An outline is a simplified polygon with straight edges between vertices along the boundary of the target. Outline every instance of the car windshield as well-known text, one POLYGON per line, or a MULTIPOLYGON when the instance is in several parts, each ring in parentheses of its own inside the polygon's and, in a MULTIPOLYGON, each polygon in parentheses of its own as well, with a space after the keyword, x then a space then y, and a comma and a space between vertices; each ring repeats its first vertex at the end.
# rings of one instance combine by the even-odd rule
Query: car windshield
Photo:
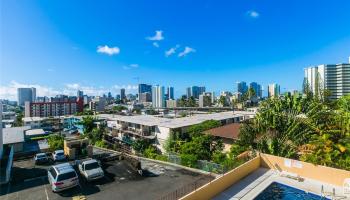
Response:
POLYGON ((76 173, 72 171, 73 172, 70 172, 58 175, 57 181, 67 180, 68 179, 76 177, 76 173))
POLYGON ((61 156, 65 154, 63 152, 59 152, 55 154, 59 156, 61 156))
POLYGON ((93 163, 86 164, 85 166, 85 170, 89 170, 94 169, 99 167, 99 164, 97 162, 93 162, 93 163))
POLYGON ((37 158, 45 158, 47 156, 45 155, 37 155, 37 158))

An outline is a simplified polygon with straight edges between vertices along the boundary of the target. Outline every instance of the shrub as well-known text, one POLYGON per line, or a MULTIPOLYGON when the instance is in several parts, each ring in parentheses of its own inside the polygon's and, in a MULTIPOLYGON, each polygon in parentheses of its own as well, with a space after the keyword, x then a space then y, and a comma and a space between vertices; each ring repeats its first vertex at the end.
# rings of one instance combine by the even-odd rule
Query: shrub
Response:
POLYGON ((63 149, 64 145, 64 137, 60 135, 50 135, 48 138, 48 142, 50 150, 52 151, 56 150, 63 149))

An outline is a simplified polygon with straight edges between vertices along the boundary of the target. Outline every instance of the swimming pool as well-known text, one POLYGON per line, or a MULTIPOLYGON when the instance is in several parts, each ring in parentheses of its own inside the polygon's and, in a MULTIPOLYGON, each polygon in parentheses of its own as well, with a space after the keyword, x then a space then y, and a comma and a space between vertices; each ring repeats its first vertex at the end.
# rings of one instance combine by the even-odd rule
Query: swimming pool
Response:
POLYGON ((256 197, 255 196, 254 200, 302 200, 312 200, 329 199, 324 197, 323 197, 310 193, 305 192, 305 191, 288 186, 280 183, 274 182, 273 182, 256 197))

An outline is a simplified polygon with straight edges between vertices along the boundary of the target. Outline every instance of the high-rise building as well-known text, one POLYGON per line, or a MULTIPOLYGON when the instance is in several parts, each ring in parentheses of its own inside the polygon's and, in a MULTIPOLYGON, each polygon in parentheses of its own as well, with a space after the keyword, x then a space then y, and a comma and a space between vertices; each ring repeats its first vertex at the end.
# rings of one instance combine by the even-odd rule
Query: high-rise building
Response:
POLYGON ((152 102, 152 96, 150 92, 143 92, 145 93, 141 93, 141 95, 139 97, 139 101, 143 103, 146 102, 152 102))
POLYGON ((126 99, 125 89, 123 87, 120 91, 120 95, 121 101, 125 101, 126 99))
POLYGON ((24 105, 26 101, 31 102, 35 102, 36 98, 36 88, 18 88, 17 90, 18 100, 18 104, 19 106, 23 106, 24 105))
POLYGON ((278 84, 274 83, 273 84, 269 84, 268 87, 268 95, 269 99, 271 97, 279 97, 280 93, 280 86, 278 84))
POLYGON ((144 84, 139 84, 138 87, 138 96, 140 101, 141 94, 144 93, 148 93, 152 94, 152 85, 144 84))
POLYGON ((189 98, 192 96, 191 87, 187 87, 186 90, 186 97, 189 98))
POLYGON ((186 94, 187 98, 191 97, 191 96, 195 98, 196 99, 198 99, 200 94, 203 94, 206 90, 205 86, 191 86, 193 87, 188 87, 186 90, 186 94))
POLYGON ((84 95, 83 91, 79 90, 77 92, 77 97, 83 97, 84 95))
POLYGON ((262 89, 261 85, 255 82, 251 82, 250 84, 250 88, 253 88, 255 93, 255 97, 261 98, 262 96, 262 89))
POLYGON ((248 87, 246 83, 247 82, 242 81, 241 82, 237 82, 237 92, 242 93, 240 94, 244 94, 248 91, 248 87))
POLYGON ((168 88, 167 86, 166 100, 173 100, 174 98, 174 87, 169 86, 168 88))
POLYGON ((158 86, 153 86, 152 89, 152 106, 156 108, 161 108, 165 107, 165 92, 164 92, 165 90, 163 86, 160 86, 156 85, 158 86))
POLYGON ((309 88, 303 88, 309 90, 315 95, 319 95, 326 90, 330 92, 330 99, 338 99, 344 95, 350 94, 350 63, 344 63, 340 64, 329 64, 316 66, 312 66, 304 69, 304 86, 309 88))

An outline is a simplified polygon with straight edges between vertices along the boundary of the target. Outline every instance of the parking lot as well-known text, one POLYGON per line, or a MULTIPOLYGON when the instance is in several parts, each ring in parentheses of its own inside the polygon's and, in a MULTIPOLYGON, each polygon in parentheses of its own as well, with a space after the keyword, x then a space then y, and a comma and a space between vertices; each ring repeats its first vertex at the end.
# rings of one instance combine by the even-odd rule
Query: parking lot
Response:
POLYGON ((141 176, 130 165, 126 160, 120 160, 106 162, 102 164, 105 175, 103 179, 88 183, 81 177, 79 177, 80 186, 58 193, 53 193, 47 179, 47 170, 50 165, 36 166, 31 158, 26 160, 15 161, 13 167, 11 184, 1 187, 0 200, 29 199, 41 199, 45 200, 52 199, 138 199, 157 199, 174 191, 178 188, 183 187, 195 181, 205 183, 213 179, 212 177, 189 171, 182 168, 161 164, 150 161, 141 161, 141 165, 143 170, 143 176, 141 176))

